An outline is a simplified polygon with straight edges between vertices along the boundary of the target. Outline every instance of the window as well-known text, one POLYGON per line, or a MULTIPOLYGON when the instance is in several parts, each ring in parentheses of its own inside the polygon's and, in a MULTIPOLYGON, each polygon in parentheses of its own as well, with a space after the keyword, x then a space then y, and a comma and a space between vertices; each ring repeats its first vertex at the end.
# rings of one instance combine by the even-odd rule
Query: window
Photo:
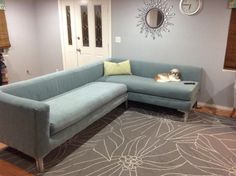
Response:
POLYGON ((96 47, 102 47, 102 10, 101 5, 96 5, 94 6, 95 18, 95 29, 96 43, 96 47))
POLYGON ((230 23, 228 39, 226 53, 224 67, 224 69, 235 70, 236 70, 236 9, 232 9, 232 11, 230 23))
POLYGON ((72 36, 71 23, 71 19, 70 6, 66 6, 66 10, 67 24, 68 39, 68 45, 72 45, 72 36))
POLYGON ((81 6, 81 14, 82 28, 83 44, 84 47, 89 47, 89 32, 88 17, 88 10, 87 6, 81 6))

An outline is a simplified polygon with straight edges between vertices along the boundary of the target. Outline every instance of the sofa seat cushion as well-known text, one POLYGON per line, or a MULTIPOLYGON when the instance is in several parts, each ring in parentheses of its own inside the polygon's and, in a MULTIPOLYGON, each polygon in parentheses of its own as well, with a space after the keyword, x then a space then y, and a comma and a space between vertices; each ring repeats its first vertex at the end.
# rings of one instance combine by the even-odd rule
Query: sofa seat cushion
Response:
POLYGON ((99 81, 110 82, 127 84, 128 90, 130 92, 145 94, 167 98, 177 99, 181 100, 190 101, 194 99, 197 95, 199 91, 199 84, 200 83, 192 81, 196 84, 194 85, 185 85, 184 82, 173 82, 161 83, 157 82, 153 79, 149 78, 141 77, 133 75, 122 75, 118 76, 105 76, 99 79, 99 81))
POLYGON ((97 82, 93 82, 68 92, 52 98, 44 101, 44 102, 50 106, 50 132, 51 136, 55 134, 81 120, 88 115, 98 109, 102 106, 108 103, 117 97, 127 93, 127 89, 126 85, 122 84, 113 83, 97 82))

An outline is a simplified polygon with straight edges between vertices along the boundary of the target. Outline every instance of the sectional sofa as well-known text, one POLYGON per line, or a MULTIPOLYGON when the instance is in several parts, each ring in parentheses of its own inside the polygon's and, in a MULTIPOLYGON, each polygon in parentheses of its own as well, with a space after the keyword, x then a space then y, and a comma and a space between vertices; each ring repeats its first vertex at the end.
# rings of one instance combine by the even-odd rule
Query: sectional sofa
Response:
MULTIPOLYGON (((42 172, 44 170, 43 163, 43 158, 52 150, 63 143, 124 102, 127 106, 127 100, 131 100, 141 102, 178 109, 185 112, 185 120, 187 120, 187 115, 197 100, 200 89, 201 69, 196 67, 143 62, 141 61, 131 61, 131 66, 133 75, 124 75, 103 77, 103 63, 101 62, 89 65, 76 69, 51 74, 33 79, 4 86, 0 88, 0 141, 36 159, 37 169, 42 172), (182 74, 182 82, 160 83, 155 82, 153 78, 157 73, 168 71, 175 67, 179 68, 182 74), (184 85, 188 81, 195 82, 191 85, 184 85)), ((115 63, 121 60, 113 59, 115 63)))

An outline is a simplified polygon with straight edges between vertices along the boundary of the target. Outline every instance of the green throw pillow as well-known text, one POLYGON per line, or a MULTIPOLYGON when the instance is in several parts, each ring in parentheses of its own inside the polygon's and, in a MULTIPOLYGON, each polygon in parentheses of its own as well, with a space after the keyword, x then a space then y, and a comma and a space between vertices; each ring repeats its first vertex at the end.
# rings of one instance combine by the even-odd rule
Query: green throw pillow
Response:
POLYGON ((132 74, 131 71, 130 61, 128 60, 126 61, 125 61, 118 63, 106 61, 104 61, 104 76, 117 75, 130 75, 132 74))

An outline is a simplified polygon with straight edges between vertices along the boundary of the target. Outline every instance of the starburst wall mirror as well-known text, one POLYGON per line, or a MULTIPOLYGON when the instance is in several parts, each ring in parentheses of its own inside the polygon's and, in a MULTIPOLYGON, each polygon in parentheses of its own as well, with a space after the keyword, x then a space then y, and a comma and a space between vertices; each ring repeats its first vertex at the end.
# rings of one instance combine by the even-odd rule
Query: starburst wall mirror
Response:
POLYGON ((169 0, 150 0, 148 1, 144 1, 144 5, 145 5, 142 9, 138 9, 139 13, 140 14, 136 17, 140 20, 138 20, 138 25, 136 26, 140 27, 140 32, 145 34, 146 37, 150 36, 154 39, 156 39, 156 37, 162 37, 162 33, 165 32, 169 32, 171 31, 167 28, 171 25, 173 25, 170 21, 171 18, 176 15, 172 12, 174 7, 169 5, 169 0))

